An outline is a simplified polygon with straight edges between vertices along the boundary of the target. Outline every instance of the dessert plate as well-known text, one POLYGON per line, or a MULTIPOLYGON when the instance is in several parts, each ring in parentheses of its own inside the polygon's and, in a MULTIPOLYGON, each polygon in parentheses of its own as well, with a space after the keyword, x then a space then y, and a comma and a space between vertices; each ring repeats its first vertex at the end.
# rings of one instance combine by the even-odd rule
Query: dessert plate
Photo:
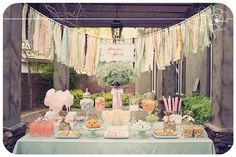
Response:
POLYGON ((62 139, 76 139, 80 137, 81 135, 81 131, 80 134, 76 136, 71 135, 71 133, 68 133, 70 134, 66 136, 58 135, 58 133, 54 136, 55 138, 62 139))
POLYGON ((124 130, 119 131, 111 130, 106 130, 104 134, 104 138, 113 139, 125 139, 129 138, 129 132, 127 131, 122 131, 124 130))

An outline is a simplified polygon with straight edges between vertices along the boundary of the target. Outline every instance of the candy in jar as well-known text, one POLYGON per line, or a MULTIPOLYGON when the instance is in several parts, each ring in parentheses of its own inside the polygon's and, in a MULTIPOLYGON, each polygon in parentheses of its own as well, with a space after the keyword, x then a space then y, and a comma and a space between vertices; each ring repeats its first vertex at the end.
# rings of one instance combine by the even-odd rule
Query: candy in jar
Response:
POLYGON ((193 126, 191 125, 181 125, 181 135, 186 138, 190 138, 193 137, 193 126))
POLYGON ((203 126, 197 125, 195 125, 193 129, 193 131, 194 137, 201 138, 205 136, 205 132, 203 126))
POLYGON ((86 119, 88 119, 88 116, 91 110, 93 109, 94 103, 93 99, 91 99, 91 94, 89 93, 87 88, 86 87, 86 91, 83 95, 83 99, 81 101, 80 99, 80 104, 82 111, 83 111, 85 112, 87 117, 86 119))
POLYGON ((97 97, 95 100, 95 107, 96 111, 100 112, 104 110, 105 108, 105 99, 102 97, 97 97))
POLYGON ((142 102, 142 106, 143 110, 149 113, 150 113, 155 109, 156 105, 156 101, 152 100, 143 100, 142 102))
POLYGON ((150 113, 154 110, 157 105, 156 101, 154 100, 155 96, 155 93, 153 92, 148 92, 144 94, 144 98, 145 97, 141 104, 142 107, 145 112, 150 113))

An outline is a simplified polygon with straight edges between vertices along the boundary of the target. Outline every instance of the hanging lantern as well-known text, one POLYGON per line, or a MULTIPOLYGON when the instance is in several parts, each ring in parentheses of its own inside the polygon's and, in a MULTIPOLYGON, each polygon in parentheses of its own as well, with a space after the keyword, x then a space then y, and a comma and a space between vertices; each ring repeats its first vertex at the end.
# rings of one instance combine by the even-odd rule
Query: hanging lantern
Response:
POLYGON ((111 27, 113 42, 115 43, 120 40, 122 33, 123 26, 121 22, 118 20, 114 20, 112 24, 111 23, 111 27))

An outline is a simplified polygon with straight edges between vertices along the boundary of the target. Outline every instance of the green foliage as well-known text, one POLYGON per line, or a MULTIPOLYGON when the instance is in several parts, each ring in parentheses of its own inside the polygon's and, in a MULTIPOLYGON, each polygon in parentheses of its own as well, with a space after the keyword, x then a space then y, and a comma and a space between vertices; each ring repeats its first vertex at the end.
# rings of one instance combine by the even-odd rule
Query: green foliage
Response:
POLYGON ((91 95, 91 97, 95 102, 95 100, 97 97, 101 97, 102 95, 102 93, 95 93, 91 95))
POLYGON ((122 96, 122 102, 124 103, 121 103, 125 106, 129 105, 129 94, 128 93, 124 93, 122 96))
POLYGON ((83 99, 83 93, 85 93, 81 90, 70 90, 71 93, 74 97, 74 103, 72 107, 76 108, 80 108, 80 100, 83 99))
MULTIPOLYGON (((53 88, 53 63, 49 63, 39 64, 35 63, 37 64, 33 64, 32 69, 33 67, 33 70, 38 72, 38 73, 36 78, 33 78, 37 80, 41 83, 51 88, 52 86, 53 88)), ((79 81, 80 76, 73 68, 69 68, 69 81, 70 89, 75 89, 76 87, 76 85, 79 81)))
POLYGON ((182 103, 183 107, 183 111, 190 110, 193 112, 193 118, 194 118, 196 123, 199 124, 203 124, 203 123, 211 118, 211 100, 207 97, 202 95, 194 96, 192 96, 188 95, 184 97, 182 103))
POLYGON ((112 106, 112 101, 106 101, 105 104, 105 108, 111 108, 112 106))
POLYGON ((51 63, 47 63, 43 64, 35 64, 33 67, 33 69, 39 72, 38 74, 38 78, 37 80, 41 83, 51 88, 52 86, 53 88, 53 64, 51 63))
POLYGON ((98 69, 96 73, 97 78, 100 84, 107 86, 112 86, 117 85, 117 84, 122 86, 127 84, 131 82, 135 82, 137 76, 136 72, 131 65, 123 62, 110 62, 112 63, 108 63, 98 68, 98 69))
POLYGON ((112 94, 110 93, 103 93, 102 96, 105 100, 106 101, 112 101, 112 94))
POLYGON ((76 85, 79 81, 79 75, 73 68, 69 68, 69 73, 70 71, 69 78, 69 85, 70 89, 75 89, 76 87, 76 85))

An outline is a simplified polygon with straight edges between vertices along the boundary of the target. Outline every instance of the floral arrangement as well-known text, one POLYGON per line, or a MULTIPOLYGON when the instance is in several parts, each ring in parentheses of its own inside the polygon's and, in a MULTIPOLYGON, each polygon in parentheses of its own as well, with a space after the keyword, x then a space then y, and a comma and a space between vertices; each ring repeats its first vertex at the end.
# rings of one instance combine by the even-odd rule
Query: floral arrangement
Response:
POLYGON ((107 86, 109 85, 112 86, 122 86, 127 84, 131 82, 135 82, 136 78, 137 78, 137 74, 135 70, 136 69, 133 69, 132 65, 128 64, 124 62, 110 62, 112 63, 108 63, 98 68, 98 69, 96 73, 97 78, 100 84, 107 86))

